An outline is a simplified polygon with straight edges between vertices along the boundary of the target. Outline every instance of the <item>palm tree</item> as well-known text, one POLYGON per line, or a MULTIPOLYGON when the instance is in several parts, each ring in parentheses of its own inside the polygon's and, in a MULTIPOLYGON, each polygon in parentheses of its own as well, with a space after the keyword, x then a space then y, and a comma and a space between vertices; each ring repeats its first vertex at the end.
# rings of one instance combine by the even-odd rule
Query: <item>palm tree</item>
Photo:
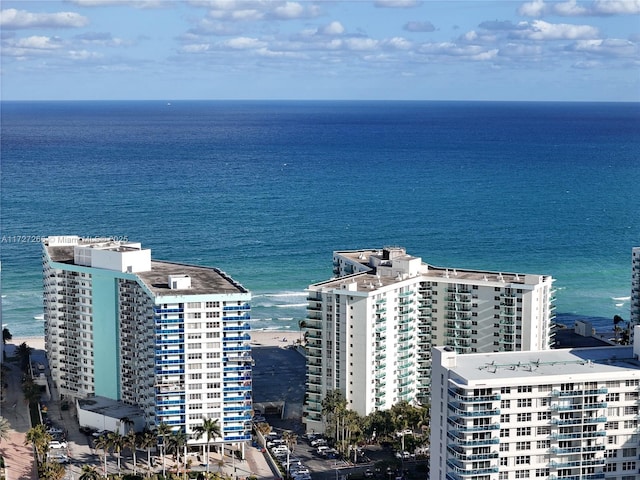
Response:
MULTIPOLYGON (((204 419, 202 425, 195 426, 193 430, 195 435, 195 439, 200 439, 204 435, 206 435, 206 444, 207 448, 206 455, 206 473, 209 474, 210 441, 221 435, 221 431, 220 426, 217 419, 204 419)), ((224 455, 224 448, 223 450, 223 457, 224 455)))
POLYGON ((121 471, 121 452, 123 448, 124 444, 124 436, 117 431, 107 433, 107 437, 108 441, 111 447, 116 454, 117 459, 118 475, 121 471))
POLYGON ((137 448, 139 444, 139 437, 137 433, 133 430, 129 430, 129 431, 124 437, 124 446, 130 449, 132 453, 133 461, 133 472, 135 476, 137 472, 137 448))
POLYGON ((21 368, 25 372, 29 364, 31 354, 33 349, 28 346, 26 342, 23 342, 17 347, 15 352, 20 362, 21 368))
POLYGON ((11 426, 7 420, 3 417, 0 417, 0 444, 2 440, 7 440, 9 437, 9 432, 11 428, 11 426))
POLYGON ((39 465, 38 472, 40 479, 47 480, 61 480, 66 476, 66 471, 63 465, 57 462, 53 461, 46 461, 39 465))
POLYGON ((23 394, 25 399, 29 405, 36 404, 40 399, 42 394, 42 390, 40 386, 34 383, 30 377, 22 384, 23 394))
POLYGON ((302 331, 305 327, 306 329, 307 324, 305 320, 300 320, 298 323, 300 334, 300 336, 299 343, 302 344, 302 331))
POLYGON ((125 434, 129 432, 132 428, 135 423, 133 420, 128 417, 124 416, 125 417, 120 418, 120 423, 124 425, 126 427, 126 431, 121 433, 125 434))
POLYGON ((150 471, 151 467, 151 448, 157 446, 157 436, 155 433, 145 429, 140 436, 140 444, 139 442, 140 447, 147 450, 147 466, 150 471))
POLYGON ((9 330, 9 329, 5 327, 2 331, 3 341, 4 344, 8 343, 6 342, 12 339, 12 335, 9 330))
POLYGON ((619 324, 623 322, 624 321, 622 317, 618 315, 614 315, 613 319, 614 327, 615 338, 615 342, 618 343, 618 334, 620 330, 619 324))
POLYGON ((162 464, 163 478, 166 474, 165 463, 165 457, 166 437, 172 432, 172 428, 168 424, 164 423, 159 423, 157 431, 157 435, 162 439, 161 448, 162 464))
POLYGON ((107 456, 110 449, 111 445, 110 441, 107 435, 102 435, 95 440, 95 447, 98 449, 102 449, 104 453, 104 476, 107 477, 107 456))
POLYGON ((340 425, 346 410, 347 401, 340 390, 330 390, 321 403, 322 409, 322 413, 330 427, 326 430, 332 431, 335 442, 338 444, 342 441, 341 429, 340 425))
POLYGON ((44 424, 38 424, 37 426, 33 427, 27 431, 25 439, 25 445, 32 444, 38 457, 38 462, 44 462, 49 445, 52 440, 52 436, 46 432, 44 424))
POLYGON ((95 468, 95 467, 88 465, 84 465, 82 468, 82 473, 79 478, 79 480, 97 480, 101 477, 100 476, 98 472, 95 468))
POLYGON ((287 453, 287 458, 286 471, 287 475, 289 474, 290 464, 290 453, 293 453, 297 442, 297 435, 293 432, 288 430, 283 432, 283 439, 285 442, 288 450, 287 453))
POLYGON ((175 460, 176 466, 176 470, 178 470, 180 463, 180 455, 187 443, 187 437, 186 433, 180 430, 174 432, 168 437, 167 446, 167 451, 173 454, 175 460))

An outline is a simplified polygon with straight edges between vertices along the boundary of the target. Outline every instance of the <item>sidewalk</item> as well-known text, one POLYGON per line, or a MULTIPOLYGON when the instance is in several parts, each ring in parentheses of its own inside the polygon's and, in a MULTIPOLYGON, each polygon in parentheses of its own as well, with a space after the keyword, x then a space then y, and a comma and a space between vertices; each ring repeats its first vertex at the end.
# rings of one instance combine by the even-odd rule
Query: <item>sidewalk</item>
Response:
POLYGON ((9 437, 0 444, 0 451, 5 460, 6 480, 37 480, 38 476, 34 451, 31 445, 25 445, 26 432, 31 428, 29 410, 22 392, 22 374, 14 355, 15 345, 8 343, 5 346, 6 357, 2 363, 6 368, 5 381, 7 385, 5 392, 5 399, 0 408, 0 413, 11 425, 9 437))

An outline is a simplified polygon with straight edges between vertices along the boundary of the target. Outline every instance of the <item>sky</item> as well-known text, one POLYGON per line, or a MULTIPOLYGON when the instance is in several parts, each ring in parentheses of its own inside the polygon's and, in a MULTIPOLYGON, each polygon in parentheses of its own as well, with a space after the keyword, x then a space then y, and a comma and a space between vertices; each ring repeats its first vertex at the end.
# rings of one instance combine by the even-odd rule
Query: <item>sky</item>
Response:
POLYGON ((640 0, 548 1, 502 1, 338 0, 306 1, 242 0, 81 0, 18 1, 2 0, 0 16, 1 46, 0 94, 3 100, 151 100, 212 99, 414 100, 583 101, 640 101, 640 0))

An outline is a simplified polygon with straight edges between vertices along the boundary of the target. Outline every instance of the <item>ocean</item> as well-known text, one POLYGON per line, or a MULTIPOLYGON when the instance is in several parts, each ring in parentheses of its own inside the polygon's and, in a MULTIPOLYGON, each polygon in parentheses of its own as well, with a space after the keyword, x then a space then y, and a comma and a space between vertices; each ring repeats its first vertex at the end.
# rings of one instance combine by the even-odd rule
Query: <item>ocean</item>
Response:
POLYGON ((557 321, 571 325, 576 318, 591 319, 599 330, 611 330, 614 314, 629 319, 631 248, 640 245, 640 104, 617 103, 233 101, 1 102, 1 199, 2 321, 14 336, 34 336, 43 334, 41 290, 41 236, 66 235, 126 237, 152 249, 153 258, 220 267, 253 292, 253 329, 296 329, 305 315, 305 287, 332 277, 332 251, 342 249, 375 248, 396 244, 434 266, 552 275, 555 279, 557 321))

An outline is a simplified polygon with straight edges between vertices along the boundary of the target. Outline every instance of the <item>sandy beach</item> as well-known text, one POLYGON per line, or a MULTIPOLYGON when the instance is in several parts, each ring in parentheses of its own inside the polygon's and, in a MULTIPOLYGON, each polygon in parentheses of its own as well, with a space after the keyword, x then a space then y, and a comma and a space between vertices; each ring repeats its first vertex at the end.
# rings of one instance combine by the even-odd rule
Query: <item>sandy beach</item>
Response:
MULTIPOLYGON (((250 332, 252 346, 287 346, 292 345, 299 341, 303 336, 299 331, 283 330, 254 330, 250 332)), ((23 343, 36 350, 44 350, 45 342, 43 337, 13 337, 8 343, 18 346, 23 343)))

